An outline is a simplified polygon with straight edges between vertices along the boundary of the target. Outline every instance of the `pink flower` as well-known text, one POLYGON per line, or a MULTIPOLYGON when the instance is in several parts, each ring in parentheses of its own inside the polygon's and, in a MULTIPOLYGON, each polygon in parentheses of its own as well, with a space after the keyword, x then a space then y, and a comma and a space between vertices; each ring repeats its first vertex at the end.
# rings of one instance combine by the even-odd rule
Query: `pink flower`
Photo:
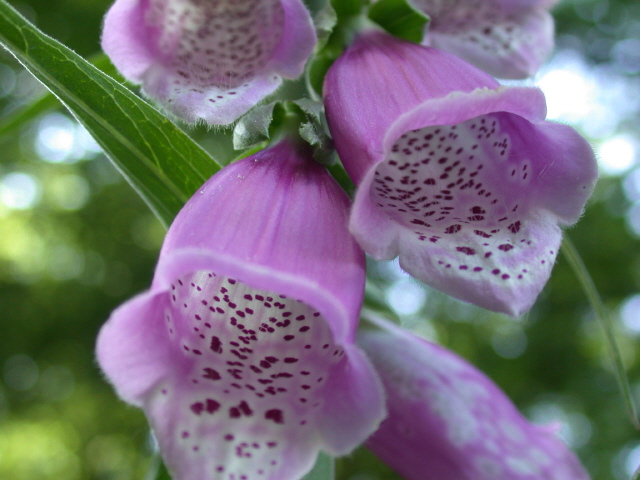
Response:
POLYGON ((142 85, 143 92, 172 113, 189 122, 204 121, 209 124, 222 125, 232 123, 266 96, 274 92, 284 78, 296 78, 301 74, 305 63, 316 43, 316 36, 309 13, 300 0, 116 0, 106 16, 102 41, 103 48, 115 65, 128 80, 142 85))
POLYGON ((425 44, 447 51, 456 55, 495 76, 505 78, 523 78, 533 75, 551 52, 554 45, 554 30, 553 19, 548 10, 555 4, 557 0, 414 0, 415 6, 430 16, 431 20, 425 40, 425 44))
POLYGON ((575 456, 556 435, 553 428, 534 425, 525 419, 501 390, 486 376, 464 360, 443 348, 386 323, 379 322, 385 331, 367 332, 360 335, 358 344, 365 350, 383 381, 386 390, 389 414, 374 435, 368 439, 366 445, 407 480, 589 480, 588 475, 575 456))
POLYGON ((576 223, 598 177, 595 159, 589 144, 569 126, 545 121, 546 108, 543 94, 536 88, 500 86, 493 78, 446 52, 409 43, 379 32, 365 32, 333 65, 325 78, 324 97, 329 127, 342 163, 358 187, 350 220, 350 230, 367 253, 382 261, 399 256, 401 266, 416 278, 451 295, 492 310, 518 315, 530 308, 549 276, 561 242, 560 226, 576 223))
POLYGON ((130 300, 115 311, 100 332, 97 348, 99 364, 124 400, 144 409, 158 440, 163 458, 177 480, 297 480, 312 468, 319 449, 335 455, 345 454, 362 442, 376 429, 385 414, 381 384, 367 359, 353 343, 364 289, 364 257, 346 229, 349 200, 325 169, 313 161, 305 148, 285 141, 227 167, 210 179, 183 208, 168 231, 150 290, 130 300))

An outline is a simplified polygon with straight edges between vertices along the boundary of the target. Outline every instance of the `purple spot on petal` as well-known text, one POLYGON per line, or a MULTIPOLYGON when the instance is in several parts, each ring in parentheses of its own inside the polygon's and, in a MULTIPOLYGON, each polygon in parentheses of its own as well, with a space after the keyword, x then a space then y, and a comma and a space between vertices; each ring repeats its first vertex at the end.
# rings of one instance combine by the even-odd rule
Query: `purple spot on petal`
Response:
POLYGON ((211 380, 220 380, 221 378, 220 374, 215 370, 211 368, 204 368, 205 375, 204 373, 203 377, 211 380))
POLYGON ((208 414, 213 414, 220 409, 220 403, 212 399, 206 399, 206 403, 205 408, 208 414))
MULTIPOLYGON (((265 412, 265 418, 272 421, 277 424, 282 424, 284 423, 283 412, 279 409, 271 409, 265 412)), ((276 446, 275 445, 275 442, 270 442, 266 445, 270 447, 276 446), (274 443, 274 445, 271 445, 271 443, 274 443)))
POLYGON ((190 408, 194 414, 195 413, 196 415, 200 415, 204 409, 205 407, 203 403, 201 402, 196 402, 191 405, 190 408))
POLYGON ((220 339, 216 336, 212 336, 211 341, 210 348, 213 352, 218 353, 222 353, 222 349, 221 347, 222 343, 220 339))

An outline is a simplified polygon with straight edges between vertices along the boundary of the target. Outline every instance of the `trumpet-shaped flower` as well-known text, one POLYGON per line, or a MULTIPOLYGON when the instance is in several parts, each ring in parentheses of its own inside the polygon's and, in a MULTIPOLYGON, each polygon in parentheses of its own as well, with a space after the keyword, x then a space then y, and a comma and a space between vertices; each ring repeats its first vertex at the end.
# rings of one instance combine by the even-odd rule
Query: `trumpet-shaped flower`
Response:
POLYGON ((461 358, 441 347, 387 324, 384 331, 362 333, 358 341, 374 364, 386 389, 389 414, 379 429, 367 442, 367 446, 407 480, 588 480, 589 476, 574 455, 556 435, 553 427, 543 427, 532 424, 525 419, 501 390, 486 376, 461 358))
POLYGON ((400 256, 400 265, 413 276, 456 297, 496 311, 517 315, 530 308, 549 276, 562 238, 559 226, 576 223, 593 188, 597 174, 595 159, 589 144, 568 126, 545 121, 546 105, 539 88, 501 87, 494 79, 452 55, 433 48, 408 43, 377 31, 363 34, 333 65, 325 79, 324 94, 328 124, 341 160, 358 188, 350 220, 350 229, 365 251, 380 261, 400 256))
POLYGON ((553 49, 554 43, 554 32, 553 19, 548 10, 557 0, 415 0, 415 6, 429 15, 431 19, 428 32, 424 39, 425 44, 451 52, 493 75, 504 78, 524 78, 534 74, 553 49))
POLYGON ((385 413, 381 386, 368 360, 353 343, 364 286, 364 257, 346 229, 349 200, 325 169, 311 160, 305 149, 287 141, 233 164, 212 177, 190 200, 171 225, 162 249, 151 289, 117 308, 100 332, 97 348, 99 364, 122 398, 146 411, 166 463, 178 480, 297 480, 311 468, 319 450, 343 455, 365 440, 377 427, 385 413))
POLYGON ((310 16, 301 0, 116 0, 106 16, 102 41, 103 48, 115 65, 128 80, 142 85, 143 92, 174 114, 191 123, 201 119, 210 124, 223 125, 231 123, 276 89, 284 78, 295 78, 301 74, 306 60, 312 52, 316 42, 316 37, 310 16))

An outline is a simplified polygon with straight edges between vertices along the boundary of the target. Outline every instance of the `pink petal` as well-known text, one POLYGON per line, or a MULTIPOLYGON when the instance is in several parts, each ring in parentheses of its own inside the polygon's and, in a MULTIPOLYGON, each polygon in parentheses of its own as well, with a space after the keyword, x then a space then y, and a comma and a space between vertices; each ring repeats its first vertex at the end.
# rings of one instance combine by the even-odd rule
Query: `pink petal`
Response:
POLYGON ((543 121, 546 111, 543 94, 535 88, 501 87, 471 66, 441 51, 412 44, 376 32, 363 35, 330 69, 325 84, 325 100, 329 126, 345 168, 358 186, 349 228, 366 252, 381 261, 400 256, 400 265, 413 276, 445 292, 488 309, 518 315, 530 308, 549 276, 562 238, 558 225, 570 225, 578 219, 593 188, 597 174, 595 159, 589 144, 570 127, 543 121))
POLYGON ((425 38, 426 44, 448 51, 458 56, 493 75, 504 78, 525 78, 534 74, 553 49, 554 43, 554 34, 553 19, 548 10, 553 2, 545 1, 525 0, 516 2, 501 0, 456 0, 444 2, 436 0, 417 0, 416 6, 432 17, 428 33, 425 38))
POLYGON ((325 78, 323 93, 329 126, 339 154, 348 149, 350 155, 342 160, 351 178, 358 184, 369 168, 371 158, 383 158, 383 141, 389 128, 399 117, 415 108, 425 100, 443 98, 453 92, 470 93, 477 89, 497 89, 499 85, 497 81, 485 73, 471 67, 459 58, 436 49, 423 47, 403 41, 382 33, 373 31, 362 34, 342 55, 334 64, 325 78))
POLYGON ((294 298, 307 299, 310 304, 325 315, 338 341, 351 341, 354 337, 364 290, 364 254, 346 230, 350 200, 327 171, 313 160, 305 146, 293 144, 285 140, 242 161, 229 165, 205 183, 180 213, 168 233, 163 246, 153 286, 168 289, 173 279, 201 268, 205 261, 208 269, 218 270, 222 267, 229 275, 245 279, 255 288, 280 291, 294 298))
POLYGON ((367 442, 367 446, 407 480, 588 480, 588 475, 575 457, 555 434, 547 428, 529 423, 493 382, 470 364, 443 348, 387 324, 379 323, 386 331, 363 333, 358 342, 370 357, 383 381, 388 397, 389 415, 380 428, 367 442))
POLYGON ((294 78, 301 74, 306 60, 313 50, 316 40, 315 34, 309 13, 299 0, 251 0, 237 1, 221 0, 206 2, 194 0, 117 0, 106 16, 102 42, 103 48, 126 78, 142 85, 144 93, 161 104, 172 113, 190 122, 202 120, 210 124, 227 124, 232 122, 279 86, 283 77, 294 78))
POLYGON ((163 246, 151 291, 117 309, 102 329, 98 342, 99 363, 124 399, 143 406, 158 439, 162 455, 177 480, 296 480, 310 470, 320 449, 339 455, 349 452, 375 430, 385 413, 381 385, 369 362, 353 343, 364 286, 364 257, 346 229, 348 198, 324 168, 312 161, 306 147, 284 142, 223 169, 203 186, 176 217, 163 246))
POLYGON ((161 317, 163 313, 163 300, 154 292, 145 292, 124 304, 113 312, 108 322, 102 327, 97 344, 97 356, 101 367, 115 387, 118 394, 122 399, 137 406, 141 406, 148 391, 155 386, 170 366, 169 357, 171 347, 164 331, 157 329, 148 330, 148 316, 161 317), (145 348, 153 344, 153 349, 145 348))

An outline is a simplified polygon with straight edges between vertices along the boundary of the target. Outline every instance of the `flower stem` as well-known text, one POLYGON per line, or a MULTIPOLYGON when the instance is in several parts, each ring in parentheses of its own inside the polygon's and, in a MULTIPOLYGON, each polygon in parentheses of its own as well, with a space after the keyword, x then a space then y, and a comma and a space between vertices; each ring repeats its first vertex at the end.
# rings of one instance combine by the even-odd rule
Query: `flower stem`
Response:
MULTIPOLYGON (((638 418, 637 409, 631 391, 621 354, 613 328, 612 320, 582 259, 570 238, 565 234, 562 248, 562 252, 577 276, 598 320, 602 326, 609 355, 613 363, 615 373, 626 407, 627 411, 632 423, 636 429, 640 431, 640 422, 638 418)), ((640 480, 640 468, 634 475, 633 480, 640 480)))
POLYGON ((161 469, 161 458, 159 452, 155 452, 152 457, 150 461, 149 466, 144 476, 144 480, 159 480, 161 469))
POLYGON ((335 463, 334 459, 327 454, 321 452, 318 456, 315 466, 313 468, 302 480, 335 480, 335 463))

